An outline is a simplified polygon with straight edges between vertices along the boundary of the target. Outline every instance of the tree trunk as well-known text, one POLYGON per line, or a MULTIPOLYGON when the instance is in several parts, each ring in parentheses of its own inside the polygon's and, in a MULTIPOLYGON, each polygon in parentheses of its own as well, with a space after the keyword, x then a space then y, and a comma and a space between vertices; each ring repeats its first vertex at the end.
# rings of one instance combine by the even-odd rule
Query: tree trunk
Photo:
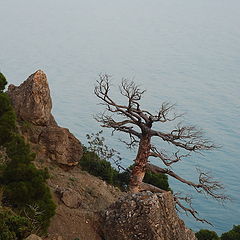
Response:
POLYGON ((148 159, 150 151, 150 143, 151 137, 147 134, 143 134, 140 141, 137 155, 134 166, 131 173, 130 184, 130 186, 129 187, 131 192, 135 193, 140 191, 140 185, 142 184, 144 176, 145 176, 146 168, 146 166, 148 159))

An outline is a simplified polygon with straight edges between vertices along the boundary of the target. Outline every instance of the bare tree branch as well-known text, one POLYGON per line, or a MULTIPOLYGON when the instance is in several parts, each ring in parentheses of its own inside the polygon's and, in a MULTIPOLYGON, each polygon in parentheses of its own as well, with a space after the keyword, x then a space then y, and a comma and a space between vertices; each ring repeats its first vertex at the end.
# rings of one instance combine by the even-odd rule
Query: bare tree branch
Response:
MULTIPOLYGON (((147 169, 152 172, 166 174, 181 182, 194 188, 199 193, 203 193, 212 197, 218 200, 225 200, 229 198, 225 195, 218 192, 224 189, 219 182, 212 179, 209 174, 198 169, 199 177, 197 183, 184 179, 169 168, 163 168, 150 164, 148 158, 153 157, 159 158, 164 165, 169 167, 194 153, 202 153, 203 151, 212 150, 216 148, 214 144, 206 138, 201 130, 194 126, 181 124, 181 122, 177 122, 176 126, 171 128, 171 130, 166 132, 152 129, 153 125, 158 123, 162 123, 166 124, 177 120, 184 115, 175 113, 175 105, 165 102, 160 105, 159 110, 153 113, 140 107, 140 102, 145 91, 140 89, 133 81, 129 82, 124 78, 119 88, 120 93, 124 98, 126 103, 122 104, 116 103, 110 95, 110 76, 106 74, 100 75, 94 90, 95 95, 101 100, 101 104, 105 106, 105 112, 96 116, 96 120, 103 125, 101 127, 111 128, 113 132, 117 131, 126 132, 129 136, 130 142, 122 140, 130 149, 138 144, 138 150, 131 173, 130 182, 130 189, 133 193, 147 189, 154 192, 164 192, 160 188, 142 182, 147 169), (178 149, 170 155, 164 151, 159 151, 151 142, 154 137, 168 143, 178 149), (105 114, 107 112, 113 115, 105 114)), ((197 213, 192 207, 185 207, 179 200, 184 200, 189 204, 191 199, 175 197, 176 204, 189 213, 199 221, 206 222, 206 220, 198 218, 197 213)))
POLYGON ((172 156, 167 156, 167 154, 162 151, 161 152, 153 145, 151 145, 151 152, 149 153, 149 157, 153 157, 158 158, 165 164, 163 165, 170 166, 175 163, 178 162, 184 158, 189 157, 191 153, 179 155, 179 150, 172 154, 172 156))
POLYGON ((174 195, 174 199, 176 203, 186 214, 187 216, 189 212, 197 221, 203 222, 201 223, 206 223, 212 226, 213 226, 212 223, 211 223, 205 219, 200 218, 198 217, 198 213, 192 206, 191 199, 187 197, 183 198, 175 196, 174 195), (180 200, 182 200, 186 202, 189 206, 190 207, 186 207, 182 204, 180 200))
POLYGON ((149 119, 153 122, 161 122, 163 123, 169 121, 173 121, 178 118, 183 116, 183 114, 176 114, 174 111, 175 104, 171 104, 167 102, 163 102, 165 103, 162 103, 161 107, 157 113, 158 114, 152 115, 151 113, 147 112, 149 115, 149 119))
MULTIPOLYGON (((100 80, 96 82, 99 84, 95 87, 94 92, 97 97, 104 101, 107 106, 108 110, 117 112, 129 118, 135 122, 141 122, 141 117, 131 111, 132 102, 129 99, 128 104, 128 106, 116 104, 109 95, 110 88, 109 75, 105 74, 104 75, 100 75, 100 80)), ((129 84, 129 88, 128 93, 122 87, 122 95, 129 95, 132 99, 137 101, 139 97, 140 91, 137 90, 138 89, 137 86, 134 87, 132 84, 129 84), (137 89, 135 90, 134 90, 136 87, 137 89)), ((125 88, 127 89, 127 85, 122 83, 125 88)))
POLYGON ((129 134, 129 141, 126 141, 122 139, 120 139, 118 140, 123 143, 128 147, 126 148, 132 149, 136 148, 138 146, 139 142, 139 137, 138 139, 133 135, 130 133, 129 134))
POLYGON ((141 133, 138 132, 134 130, 132 126, 125 126, 129 123, 133 123, 132 122, 131 120, 128 120, 117 122, 110 116, 107 115, 103 113, 104 114, 97 114, 99 115, 95 116, 95 120, 101 123, 102 123, 101 127, 112 128, 117 131, 120 131, 128 133, 135 136, 139 138, 141 137, 141 133))
MULTIPOLYGON (((197 221, 198 221, 212 225, 212 224, 205 219, 201 218, 198 217, 198 213, 192 206, 192 200, 189 196, 183 197, 179 196, 178 194, 174 194, 174 200, 176 205, 176 209, 179 210, 177 207, 178 206, 184 211, 187 216, 189 212, 197 221), (187 202, 185 203, 189 205, 189 207, 184 206, 182 202, 181 201, 187 202)), ((168 191, 164 190, 163 190, 150 184, 146 183, 143 182, 140 186, 140 191, 150 191, 154 193, 164 193, 168 191)))
POLYGON ((223 189, 223 186, 218 181, 214 181, 208 174, 203 172, 198 169, 199 173, 199 183, 195 183, 191 181, 189 181, 181 177, 169 169, 159 167, 149 163, 146 163, 146 168, 152 172, 166 174, 174 178, 179 181, 192 187, 195 188, 196 191, 200 193, 206 193, 212 197, 219 200, 225 200, 229 198, 225 195, 218 192, 218 191, 223 189))
POLYGON ((170 133, 166 133, 150 129, 150 135, 159 137, 164 141, 171 143, 177 147, 182 148, 189 151, 195 151, 211 150, 217 147, 207 139, 204 138, 203 135, 202 131, 198 130, 196 127, 192 126, 182 126, 178 124, 177 128, 172 130, 170 133))

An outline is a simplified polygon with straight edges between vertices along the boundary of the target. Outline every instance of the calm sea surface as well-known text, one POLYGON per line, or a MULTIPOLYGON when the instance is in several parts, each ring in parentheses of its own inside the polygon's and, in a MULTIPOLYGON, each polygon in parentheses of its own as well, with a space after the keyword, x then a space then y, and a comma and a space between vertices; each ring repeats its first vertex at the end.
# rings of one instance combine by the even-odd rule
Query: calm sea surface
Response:
MULTIPOLYGON (((122 77, 130 78, 147 90, 143 102, 145 107, 151 110, 158 109, 159 104, 164 101, 177 103, 179 111, 186 112, 185 121, 196 125, 204 129, 208 137, 223 148, 203 156, 195 156, 173 167, 176 172, 192 180, 198 180, 195 169, 196 165, 207 170, 225 185, 227 194, 233 199, 224 205, 201 196, 182 184, 170 180, 172 188, 176 191, 191 193, 195 199, 194 205, 201 215, 214 224, 214 230, 219 233, 229 230, 233 224, 240 224, 240 95, 240 0, 135 0, 68 0, 0 0, 0 69, 12 84, 20 84, 29 75, 37 69, 42 69, 47 73, 51 89, 54 106, 53 112, 59 124, 68 128, 86 144, 85 134, 100 130, 98 125, 91 116, 101 110, 93 93, 93 88, 99 73, 110 73, 115 83, 119 83, 122 77)), ((132 163, 134 152, 129 153, 117 140, 117 135, 114 139, 107 137, 107 142, 121 152, 126 166, 132 163)), ((210 228, 208 225, 195 222, 191 217, 183 217, 187 225, 193 229, 210 228)), ((116 88, 112 95, 117 98, 116 88)), ((111 136, 107 131, 106 136, 111 136)))

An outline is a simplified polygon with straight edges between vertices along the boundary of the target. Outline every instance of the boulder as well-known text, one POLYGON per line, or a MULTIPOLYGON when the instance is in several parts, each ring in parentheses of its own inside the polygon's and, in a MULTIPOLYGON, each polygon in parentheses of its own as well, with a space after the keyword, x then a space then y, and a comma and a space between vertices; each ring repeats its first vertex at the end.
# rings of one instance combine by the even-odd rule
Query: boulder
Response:
POLYGON ((67 190, 62 193, 62 195, 61 199, 62 201, 67 207, 72 208, 78 208, 80 206, 81 202, 80 195, 75 191, 71 189, 67 190))
POLYGON ((196 240, 195 234, 190 230, 186 228, 183 221, 178 216, 176 212, 173 196, 170 192, 158 194, 149 192, 142 192, 140 193, 127 195, 110 206, 103 214, 103 222, 102 226, 104 238, 106 240, 174 240, 196 240))
POLYGON ((82 149, 81 145, 79 141, 74 135, 70 133, 68 129, 59 127, 57 126, 51 126, 43 129, 42 132, 39 137, 39 144, 43 146, 45 146, 45 150, 47 157, 56 162, 60 164, 71 166, 77 165, 82 155, 82 149))
POLYGON ((24 240, 42 240, 42 238, 34 234, 32 234, 29 236, 24 240))
POLYGON ((59 164, 69 166, 73 166, 77 165, 82 156, 83 150, 80 142, 68 129, 58 126, 54 118, 51 113, 52 106, 52 102, 46 74, 42 71, 38 70, 19 86, 10 85, 8 89, 8 93, 18 118, 20 127, 23 134, 31 143, 39 145, 42 147, 41 154, 41 159, 46 158, 59 164))

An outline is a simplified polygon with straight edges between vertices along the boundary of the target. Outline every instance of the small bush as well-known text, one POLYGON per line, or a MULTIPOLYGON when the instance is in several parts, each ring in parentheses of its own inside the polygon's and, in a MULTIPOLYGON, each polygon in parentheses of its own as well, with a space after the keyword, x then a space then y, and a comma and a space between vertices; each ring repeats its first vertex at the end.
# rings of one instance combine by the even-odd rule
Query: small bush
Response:
MULTIPOLYGON (((159 188, 163 190, 170 191, 171 191, 170 186, 169 188, 168 178, 167 176, 163 174, 159 174, 153 173, 149 171, 146 171, 145 176, 143 180, 143 182, 150 184, 159 188)), ((130 181, 130 173, 132 166, 130 166, 129 171, 127 170, 121 173, 119 173, 117 174, 115 182, 119 183, 116 185, 120 185, 121 188, 126 189, 127 189, 128 186, 130 181)))
MULTIPOLYGON (((130 171, 127 170, 123 172, 119 172, 111 166, 110 162, 109 162, 105 160, 101 160, 98 155, 94 152, 90 152, 85 149, 82 159, 80 161, 80 165, 82 169, 86 171, 95 176, 99 177, 104 180, 108 183, 118 187, 122 189, 123 190, 127 190, 130 180, 130 171)), ((147 171, 144 178, 144 182, 151 184, 164 190, 168 191, 172 190, 169 187, 168 181, 168 177, 166 175, 162 174, 156 174, 149 171, 147 171)), ((131 166, 129 169, 133 168, 131 166)))
POLYGON ((96 153, 85 151, 82 158, 80 161, 80 165, 82 169, 86 171, 95 176, 99 177, 105 181, 110 184, 113 184, 114 169, 112 168, 110 163, 109 162, 105 160, 101 160, 96 153))
POLYGON ((221 240, 240 240, 240 225, 236 225, 238 226, 233 226, 233 229, 227 232, 222 234, 221 236, 221 240))
POLYGON ((30 162, 25 162, 27 158, 29 161, 32 157, 27 155, 25 159, 19 159, 13 160, 8 164, 6 168, 3 172, 3 185, 4 183, 3 203, 7 206, 11 206, 15 211, 30 215, 31 215, 31 211, 29 208, 30 205, 37 205, 39 208, 39 212, 42 212, 35 219, 38 223, 39 228, 41 233, 45 233, 46 230, 49 225, 51 216, 54 216, 55 210, 55 204, 53 203, 49 189, 45 183, 48 176, 47 170, 39 170, 30 162))
POLYGON ((114 177, 114 182, 115 186, 119 187, 122 191, 127 191, 128 189, 129 184, 130 180, 130 174, 127 170, 122 172, 119 172, 115 170, 114 177))
POLYGON ((4 75, 0 72, 0 92, 2 92, 4 90, 7 83, 7 81, 4 75))
POLYGON ((167 175, 158 173, 153 173, 149 171, 146 171, 145 177, 144 177, 143 181, 146 183, 148 183, 162 189, 167 191, 171 191, 170 187, 169 186, 168 179, 167 175))
POLYGON ((21 240, 25 238, 31 232, 32 226, 30 222, 27 218, 23 217, 20 216, 16 214, 11 210, 8 208, 4 208, 0 207, 0 240, 21 240))
POLYGON ((195 236, 196 236, 198 240, 219 240, 219 238, 217 234, 216 233, 216 232, 205 229, 201 229, 200 231, 195 234, 195 236))
MULTIPOLYGON (((109 183, 113 185, 118 187, 123 190, 127 190, 130 180, 130 171, 132 167, 130 165, 129 169, 123 172, 120 172, 113 168, 107 160, 111 160, 119 166, 121 161, 120 153, 114 149, 110 148, 104 143, 105 139, 100 135, 104 132, 100 131, 95 134, 94 133, 86 135, 88 140, 89 147, 85 147, 83 156, 80 161, 80 165, 82 169, 86 171, 95 176, 99 177, 109 183)), ((157 174, 147 171, 143 181, 147 183, 151 184, 164 190, 169 191, 171 190, 168 183, 168 177, 163 174, 157 174)))

